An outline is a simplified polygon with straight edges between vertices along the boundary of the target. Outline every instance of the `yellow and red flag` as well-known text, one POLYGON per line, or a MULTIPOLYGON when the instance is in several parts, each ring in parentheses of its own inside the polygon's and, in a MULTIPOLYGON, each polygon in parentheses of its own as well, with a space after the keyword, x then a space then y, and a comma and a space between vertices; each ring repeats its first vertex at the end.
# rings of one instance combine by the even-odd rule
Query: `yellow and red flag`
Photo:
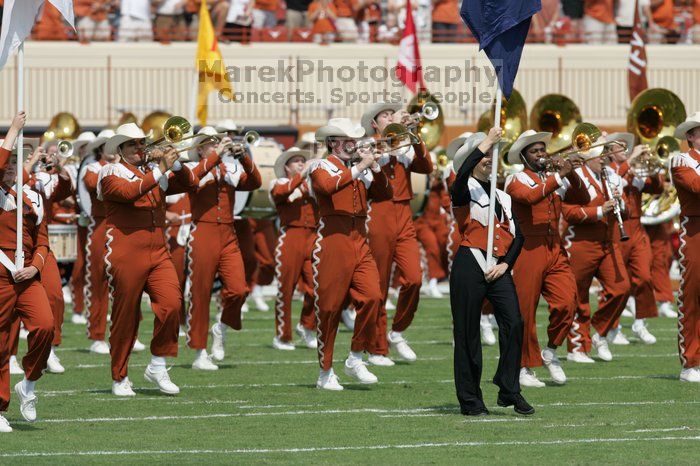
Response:
POLYGON ((198 90, 196 110, 198 120, 202 126, 207 125, 208 97, 211 92, 216 91, 229 102, 233 100, 233 90, 232 85, 228 78, 214 29, 205 0, 203 0, 200 8, 197 55, 195 64, 198 74, 198 90))

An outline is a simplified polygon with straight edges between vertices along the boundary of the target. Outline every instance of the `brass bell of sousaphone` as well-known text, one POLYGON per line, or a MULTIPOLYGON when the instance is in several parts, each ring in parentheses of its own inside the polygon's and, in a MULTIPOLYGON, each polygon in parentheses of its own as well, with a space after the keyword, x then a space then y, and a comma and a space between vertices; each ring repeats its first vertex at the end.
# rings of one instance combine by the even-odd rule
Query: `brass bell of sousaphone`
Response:
POLYGON ((424 113, 426 117, 421 118, 417 128, 417 134, 424 142, 427 149, 431 150, 439 144, 444 128, 444 113, 439 102, 429 91, 422 89, 412 99, 408 105, 407 112, 412 115, 418 113, 424 113), (431 101, 434 105, 426 106, 431 101))
POLYGON ((76 117, 72 114, 67 112, 61 112, 53 116, 48 127, 43 136, 45 141, 60 139, 61 140, 71 140, 77 138, 81 131, 81 129, 76 117))
MULTIPOLYGON (((505 144, 501 150, 501 154, 506 154, 512 145, 522 132, 526 130, 527 120, 527 110, 525 102, 521 94, 514 89, 509 99, 502 98, 500 122, 500 126, 503 132, 502 136, 502 140, 505 144)), ((487 133, 494 126, 495 100, 490 109, 484 112, 480 117, 477 124, 477 131, 487 133)), ((509 166, 504 157, 503 158, 503 164, 509 166)))
POLYGON ((547 94, 536 101, 530 112, 529 127, 537 132, 552 132, 552 137, 546 150, 550 153, 558 152, 570 146, 572 142, 571 136, 577 124, 583 122, 579 107, 569 98, 560 94, 547 94))
POLYGON ((673 136, 676 127, 686 119, 686 109, 679 97, 669 90, 660 88, 652 88, 639 93, 632 103, 627 115, 627 130, 637 136, 642 144, 646 144, 655 149, 660 138, 667 136, 673 136))
POLYGON ((142 129, 147 136, 151 132, 151 140, 159 140, 163 138, 163 129, 166 122, 172 115, 169 113, 162 111, 156 111, 147 115, 143 120, 141 124, 142 129))

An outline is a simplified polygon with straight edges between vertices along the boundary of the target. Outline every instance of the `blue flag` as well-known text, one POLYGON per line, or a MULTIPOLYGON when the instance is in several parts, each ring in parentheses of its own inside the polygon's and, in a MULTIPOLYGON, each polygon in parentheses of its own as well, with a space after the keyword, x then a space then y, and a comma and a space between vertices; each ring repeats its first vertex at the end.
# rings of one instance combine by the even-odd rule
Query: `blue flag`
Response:
POLYGON ((508 99, 513 89, 513 85, 518 69, 524 43, 528 33, 532 16, 541 9, 541 0, 462 0, 461 17, 471 31, 490 60, 498 74, 499 83, 504 96, 508 99))

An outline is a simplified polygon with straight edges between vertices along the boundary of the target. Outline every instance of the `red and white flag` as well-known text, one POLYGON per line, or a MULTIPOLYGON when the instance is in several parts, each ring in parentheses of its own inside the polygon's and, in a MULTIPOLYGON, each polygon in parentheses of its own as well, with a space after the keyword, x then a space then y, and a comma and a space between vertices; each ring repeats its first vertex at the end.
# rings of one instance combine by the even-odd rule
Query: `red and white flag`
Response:
POLYGON ((646 33, 642 25, 639 12, 638 0, 635 3, 635 9, 634 26, 630 43, 630 51, 628 69, 628 83, 630 102, 641 92, 647 89, 648 85, 646 72, 647 68, 647 59, 645 47, 646 39, 646 33))
MULTIPOLYGON (((0 69, 2 69, 8 60, 19 48, 21 44, 30 34, 45 0, 5 0, 4 5, 2 21, 2 30, 0 34, 0 69)), ((68 23, 74 28, 74 21, 73 0, 48 0, 61 14, 68 23)))
POLYGON ((396 69, 396 73, 398 77, 414 94, 419 90, 425 88, 422 73, 422 69, 418 39, 412 12, 410 0, 406 0, 406 22, 405 27, 399 47, 398 63, 396 69))

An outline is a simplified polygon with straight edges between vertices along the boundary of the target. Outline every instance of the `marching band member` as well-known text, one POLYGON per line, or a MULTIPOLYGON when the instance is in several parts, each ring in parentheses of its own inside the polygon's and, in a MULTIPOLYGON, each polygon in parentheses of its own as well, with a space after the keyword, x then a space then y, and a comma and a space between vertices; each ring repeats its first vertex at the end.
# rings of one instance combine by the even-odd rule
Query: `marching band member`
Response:
POLYGON ((104 153, 120 155, 119 161, 104 165, 100 170, 97 188, 97 198, 103 201, 106 209, 106 253, 104 258, 112 300, 112 322, 110 334, 111 369, 113 382, 112 393, 117 396, 135 396, 128 375, 128 361, 137 336, 141 312, 141 298, 144 291, 149 295, 155 319, 151 346, 152 358, 144 373, 145 380, 156 384, 162 393, 173 395, 179 393, 179 387, 171 381, 165 363, 165 357, 177 357, 179 314, 182 298, 176 273, 165 244, 165 193, 196 186, 196 177, 186 168, 176 164, 178 154, 174 148, 163 150, 156 148, 150 154, 157 162, 150 162, 144 147, 146 136, 135 123, 120 125, 114 135, 105 144, 104 153))
MULTIPOLYGON (((246 284, 244 266, 235 231, 233 227, 235 192, 257 190, 261 185, 261 177, 246 148, 232 155, 227 154, 232 141, 226 137, 216 148, 213 142, 206 143, 195 149, 202 160, 197 164, 191 162, 186 165, 198 171, 199 185, 188 193, 192 212, 192 222, 187 249, 189 264, 188 274, 191 284, 186 325, 188 346, 198 352, 192 369, 213 370, 218 369, 206 352, 211 293, 214 280, 217 272, 222 283, 221 298, 222 313, 220 321, 214 324, 211 329, 212 340, 211 357, 218 361, 223 360, 225 353, 224 345, 227 328, 241 329, 241 309, 249 290, 246 284)), ((193 144, 199 144, 217 132, 213 127, 203 127, 193 144)))
POLYGON ((518 219, 525 240, 520 257, 513 270, 513 279, 518 292, 519 304, 524 323, 524 330, 520 377, 520 385, 531 387, 544 387, 532 369, 544 365, 549 371, 554 383, 561 385, 567 381, 555 350, 565 342, 574 317, 577 300, 575 279, 566 253, 561 244, 559 226, 562 199, 572 204, 586 204, 591 200, 585 185, 577 175, 571 161, 563 160, 553 173, 547 173, 545 163, 547 156, 546 147, 552 133, 527 130, 520 135, 508 152, 507 161, 511 164, 524 164, 524 171, 507 177, 505 190, 512 198, 512 208, 518 219), (545 350, 540 350, 537 337, 536 312, 541 294, 549 305, 548 342, 545 350))
POLYGON ((365 134, 365 129, 354 125, 348 118, 334 118, 316 131, 316 139, 327 146, 329 157, 317 160, 309 171, 311 193, 317 201, 320 217, 316 243, 312 255, 320 373, 316 386, 323 390, 343 390, 332 368, 334 345, 342 310, 348 299, 354 304, 356 315, 350 353, 344 364, 344 373, 364 384, 376 383, 379 379, 365 367, 362 352, 372 350, 372 340, 376 330, 378 309, 385 294, 381 293, 379 274, 367 241, 367 228, 368 202, 392 199, 392 188, 377 161, 379 156, 373 148, 359 145, 359 141, 365 134))
MULTIPOLYGON (((182 290, 186 290, 186 247, 191 225, 190 221, 191 217, 191 213, 188 194, 184 193, 180 193, 166 196, 166 236, 168 240, 168 248, 178 277, 178 281, 182 290)), ((181 327, 186 323, 186 306, 184 298, 180 313, 181 320, 180 321, 181 327)), ((185 333, 183 329, 181 333, 185 333)))
POLYGON ((265 301, 262 291, 262 286, 270 285, 274 279, 275 273, 275 263, 274 252, 277 241, 273 220, 265 219, 259 219, 247 218, 253 232, 256 266, 255 270, 251 278, 250 288, 251 288, 250 296, 257 310, 265 312, 269 311, 269 306, 265 301))
POLYGON ((496 189, 496 199, 489 200, 492 161, 491 150, 501 140, 501 128, 493 127, 488 134, 477 133, 467 138, 456 154, 453 163, 457 175, 451 190, 452 208, 462 236, 460 246, 455 257, 450 277, 450 301, 453 319, 454 339, 454 367, 456 391, 462 414, 472 416, 489 415, 484 403, 480 386, 482 370, 482 357, 479 329, 482 306, 485 298, 491 303, 499 326, 500 354, 498 368, 492 382, 499 387, 497 403, 501 407, 513 406, 517 413, 526 415, 533 414, 534 410, 522 396, 518 377, 523 334, 523 324, 514 283, 510 273, 520 252, 524 240, 512 211, 510 195, 496 189), (488 240, 487 235, 489 221, 495 222, 493 251, 486 252, 488 240), (492 254, 496 261, 490 269, 486 270, 486 254, 492 254), (495 202, 495 218, 488 220, 489 202, 495 202))
MULTIPOLYGON (((84 212, 80 204, 77 189, 73 193, 73 201, 77 207, 77 256, 72 268, 69 285, 72 295, 73 313, 71 317, 71 323, 83 325, 87 323, 87 319, 84 315, 85 307, 84 286, 84 282, 86 274, 86 249, 89 219, 89 212, 84 212)), ((93 132, 88 131, 80 134, 76 140, 72 142, 74 151, 77 156, 79 161, 83 160, 89 153, 86 146, 97 137, 93 132)), ((79 162, 71 166, 71 176, 75 185, 77 186, 77 180, 80 163, 79 162)))
POLYGON ((619 225, 613 215, 617 196, 622 197, 625 181, 603 162, 605 155, 599 156, 599 150, 594 149, 581 155, 586 164, 575 171, 586 184, 592 201, 588 205, 582 206, 565 202, 563 206, 564 218, 568 224, 564 238, 564 243, 577 284, 578 304, 569 335, 567 360, 580 363, 591 363, 596 362, 587 355, 593 346, 602 361, 611 361, 613 357, 609 349, 607 337, 624 309, 630 290, 630 284, 621 254, 619 225), (597 311, 591 318, 589 299, 589 289, 594 275, 604 287, 597 311), (597 332, 591 338, 590 331, 591 324, 597 332), (605 181, 606 175, 610 186, 605 181))
POLYGON ((106 207, 104 202, 97 197, 97 189, 100 171, 112 160, 113 155, 105 153, 104 149, 107 141, 115 135, 114 131, 107 129, 101 131, 95 139, 88 144, 87 148, 93 155, 94 161, 87 163, 79 175, 90 199, 90 222, 88 226, 86 264, 85 289, 84 294, 86 299, 87 319, 87 338, 92 341, 89 351, 98 354, 106 355, 110 353, 109 346, 105 340, 109 299, 109 291, 104 258, 105 254, 106 233, 108 226, 106 219, 106 207))
POLYGON ((650 241, 652 253, 652 282, 654 290, 654 295, 658 305, 658 310, 659 316, 671 318, 677 318, 678 316, 674 309, 672 304, 675 300, 670 274, 670 270, 673 262, 672 238, 673 226, 673 217, 665 222, 653 225, 646 225, 644 226, 650 241))
POLYGON ((280 222, 280 234, 275 252, 276 268, 276 277, 279 284, 277 299, 275 303, 275 336, 273 340, 273 348, 290 351, 295 348, 292 339, 292 299, 297 283, 301 281, 304 297, 300 320, 295 329, 308 348, 317 349, 315 330, 313 283, 311 259, 313 249, 316 239, 316 229, 318 225, 318 210, 315 200, 311 197, 306 180, 310 163, 311 153, 293 147, 280 154, 275 163, 274 169, 277 179, 273 181, 270 191, 270 195, 276 207, 280 222))
POLYGON ((24 186, 22 198, 24 210, 22 241, 25 259, 23 268, 16 270, 14 264, 17 233, 16 196, 13 186, 16 182, 17 159, 11 155, 18 133, 24 126, 26 119, 24 112, 20 112, 15 117, 5 138, 0 145, 0 265, 0 351, 0 433, 13 432, 4 415, 10 403, 10 382, 9 365, 12 319, 19 318, 29 332, 27 353, 22 361, 25 377, 14 387, 20 401, 20 412, 26 421, 36 421, 36 403, 35 384, 45 368, 51 350, 54 328, 52 311, 45 291, 37 275, 41 273, 48 253, 48 240, 39 234, 39 229, 44 220, 43 201, 40 195, 24 186))
MULTIPOLYGON (((416 361, 416 355, 403 337, 403 333, 410 325, 417 309, 422 281, 422 272, 420 260, 420 249, 413 224, 410 204, 413 194, 410 179, 410 172, 429 174, 433 172, 433 165, 423 141, 412 146, 383 154, 378 162, 392 186, 393 198, 382 202, 369 202, 368 223, 369 244, 379 272, 382 296, 375 336, 372 340, 368 361, 372 364, 382 366, 391 366, 395 364, 388 356, 390 346, 405 361, 416 361), (395 261, 400 280, 400 289, 391 330, 387 332, 387 317, 385 303, 387 298, 392 265, 395 261)), ((382 131, 400 115, 400 105, 380 102, 371 106, 362 116, 362 124, 367 136, 381 137, 382 131)))
POLYGON ((696 112, 677 127, 674 136, 679 139, 686 139, 690 150, 686 153, 676 154, 671 158, 671 177, 678 194, 681 207, 681 224, 680 237, 681 245, 679 251, 681 274, 681 280, 678 301, 679 327, 678 338, 679 354, 682 366, 679 380, 689 382, 700 382, 700 304, 699 300, 700 292, 700 112, 696 112))
POLYGON ((642 193, 659 194, 663 192, 663 181, 660 174, 654 176, 644 177, 636 176, 630 168, 630 162, 642 153, 644 146, 634 146, 634 135, 630 133, 611 133, 607 137, 612 140, 623 139, 626 143, 626 150, 617 146, 612 150, 613 164, 618 174, 626 180, 625 194, 628 208, 628 217, 624 221, 625 230, 631 239, 620 243, 622 255, 631 284, 631 291, 635 304, 635 320, 632 326, 632 332, 645 344, 656 344, 656 339, 647 329, 645 319, 659 317, 655 299, 651 273, 652 261, 652 252, 649 238, 641 223, 642 207, 642 193))

